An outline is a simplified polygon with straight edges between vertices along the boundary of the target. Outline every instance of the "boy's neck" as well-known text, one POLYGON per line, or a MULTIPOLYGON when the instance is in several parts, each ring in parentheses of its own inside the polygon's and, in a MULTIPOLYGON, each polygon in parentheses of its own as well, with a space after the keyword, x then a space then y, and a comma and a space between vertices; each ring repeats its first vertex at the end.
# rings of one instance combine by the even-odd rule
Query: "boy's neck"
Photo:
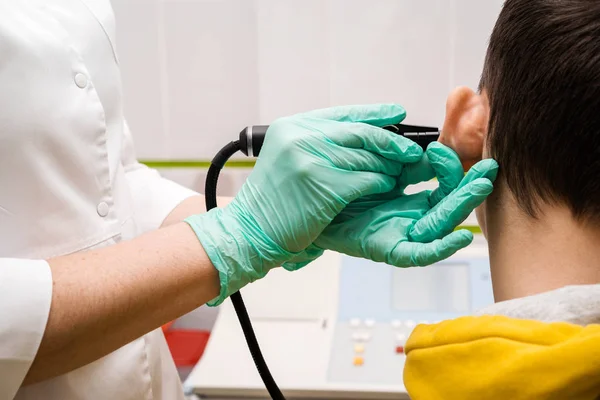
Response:
POLYGON ((490 252, 490 259, 495 301, 501 301, 523 297, 552 290, 569 285, 592 284, 600 283, 600 228, 590 225, 584 226, 573 219, 568 209, 559 207, 546 207, 537 219, 530 218, 523 213, 509 196, 503 196, 501 202, 497 201, 498 195, 494 196, 485 206, 487 233, 490 252))

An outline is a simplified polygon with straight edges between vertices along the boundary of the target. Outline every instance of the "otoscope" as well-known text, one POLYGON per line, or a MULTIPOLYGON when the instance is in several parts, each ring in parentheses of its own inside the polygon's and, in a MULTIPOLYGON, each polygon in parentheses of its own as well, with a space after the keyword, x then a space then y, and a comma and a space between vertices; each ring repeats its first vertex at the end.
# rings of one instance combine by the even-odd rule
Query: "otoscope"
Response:
MULTIPOLYGON (((205 199, 207 211, 217 207, 217 185, 220 172, 229 158, 240 150, 245 156, 258 157, 268 131, 269 125, 256 125, 244 128, 239 135, 239 140, 233 141, 221 149, 213 159, 208 170, 205 186, 205 199)), ((265 361, 261 351, 241 295, 239 291, 230 296, 233 305, 245 337, 250 352, 260 376, 271 398, 275 400, 286 400, 272 376, 265 361)), ((430 143, 439 140, 439 129, 435 127, 430 127, 400 124, 392 124, 382 128, 415 141, 424 151, 430 143)))

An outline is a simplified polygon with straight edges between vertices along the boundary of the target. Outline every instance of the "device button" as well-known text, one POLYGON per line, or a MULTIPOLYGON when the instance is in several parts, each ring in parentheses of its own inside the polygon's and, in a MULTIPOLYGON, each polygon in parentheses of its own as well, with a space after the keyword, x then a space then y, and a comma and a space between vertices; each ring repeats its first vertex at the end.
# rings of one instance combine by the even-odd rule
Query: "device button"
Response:
POLYGON ((354 318, 350 320, 350 326, 354 328, 359 327, 360 325, 360 319, 358 318, 354 318))
POLYGON ((360 344, 356 344, 354 347, 355 354, 356 353, 363 353, 364 351, 364 345, 360 344))
POLYGON ((406 339, 406 335, 402 333, 396 335, 396 340, 401 343, 404 343, 406 339))
POLYGON ((370 340, 371 336, 370 334, 365 332, 361 333, 360 332, 356 332, 352 334, 352 338, 354 341, 361 342, 366 342, 370 340))
POLYGON ((402 326, 402 322, 398 320, 393 320, 391 323, 392 327, 395 329, 397 329, 401 327, 402 326))
POLYGON ((375 324, 375 320, 371 319, 368 319, 364 321, 365 325, 366 326, 370 328, 374 326, 375 324))
POLYGON ((397 346, 396 349, 396 353, 399 354, 404 354, 404 346, 397 346))
POLYGON ((363 357, 357 356, 358 357, 354 357, 353 364, 356 366, 362 366, 364 364, 364 360, 363 357))
POLYGON ((405 325, 409 328, 414 328, 416 324, 413 320, 407 320, 406 322, 405 320, 405 325))

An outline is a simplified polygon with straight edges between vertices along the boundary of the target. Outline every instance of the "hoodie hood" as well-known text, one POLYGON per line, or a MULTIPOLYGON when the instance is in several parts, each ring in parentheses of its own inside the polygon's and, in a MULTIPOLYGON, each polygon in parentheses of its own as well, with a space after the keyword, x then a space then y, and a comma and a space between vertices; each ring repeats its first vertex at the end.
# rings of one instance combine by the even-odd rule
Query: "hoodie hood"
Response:
POLYGON ((573 287, 526 298, 497 304, 489 308, 490 314, 499 314, 503 312, 510 315, 488 315, 484 309, 480 316, 464 317, 431 325, 418 325, 406 344, 407 357, 404 372, 404 383, 412 400, 458 399, 462 400, 577 399, 600 400, 600 325, 595 323, 599 321, 600 309, 588 306, 600 299, 597 285, 581 287, 573 287), (557 322, 562 319, 578 322, 557 322), (598 297, 589 297, 592 293, 598 297))

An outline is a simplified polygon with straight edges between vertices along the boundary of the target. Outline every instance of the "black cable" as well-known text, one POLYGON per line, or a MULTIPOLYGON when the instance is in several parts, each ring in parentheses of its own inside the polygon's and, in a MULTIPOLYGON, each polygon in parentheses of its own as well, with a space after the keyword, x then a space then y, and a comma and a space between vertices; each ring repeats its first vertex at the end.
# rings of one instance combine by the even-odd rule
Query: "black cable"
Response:
MULTIPOLYGON (((275 400, 286 400, 278 387, 269 370, 261 351, 241 295, 239 291, 230 296, 252 357, 263 382, 271 398, 275 400)), ((207 211, 217 207, 217 185, 220 172, 229 158, 242 148, 239 141, 233 141, 220 150, 211 162, 207 175, 205 186, 205 199, 207 211)))

